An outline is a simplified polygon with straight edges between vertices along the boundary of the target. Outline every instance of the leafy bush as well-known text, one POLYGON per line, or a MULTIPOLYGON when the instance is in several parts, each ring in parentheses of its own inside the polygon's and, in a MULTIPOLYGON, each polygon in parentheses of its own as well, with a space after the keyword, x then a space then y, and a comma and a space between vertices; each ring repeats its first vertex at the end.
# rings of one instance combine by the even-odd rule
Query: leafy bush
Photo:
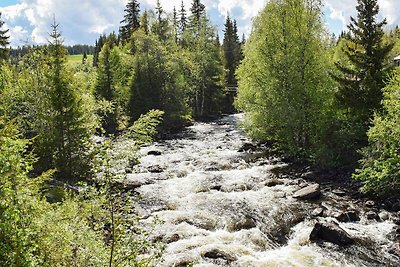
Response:
POLYGON ((369 146, 361 150, 363 158, 360 162, 361 168, 357 170, 353 176, 355 179, 363 181, 364 185, 362 189, 365 191, 374 193, 379 195, 388 194, 394 194, 399 195, 400 189, 400 70, 397 70, 390 82, 384 90, 384 98, 382 102, 384 109, 384 114, 376 115, 373 121, 373 125, 368 132, 369 146))
MULTIPOLYGON (((162 251, 158 244, 154 244, 147 240, 147 233, 139 226, 138 217, 129 207, 134 207, 131 197, 119 193, 114 190, 111 182, 114 176, 108 175, 109 181, 102 183, 98 189, 87 186, 81 186, 79 192, 74 193, 66 191, 64 199, 60 202, 52 204, 47 202, 41 192, 43 183, 51 178, 53 171, 49 171, 36 178, 32 178, 28 176, 36 159, 32 154, 27 152, 30 141, 21 138, 15 123, 10 123, 0 116, 0 266, 21 267, 30 267, 41 266, 50 267, 75 266, 79 267, 94 266, 153 266, 160 257, 162 251)), ((110 165, 104 167, 109 170, 110 165)))

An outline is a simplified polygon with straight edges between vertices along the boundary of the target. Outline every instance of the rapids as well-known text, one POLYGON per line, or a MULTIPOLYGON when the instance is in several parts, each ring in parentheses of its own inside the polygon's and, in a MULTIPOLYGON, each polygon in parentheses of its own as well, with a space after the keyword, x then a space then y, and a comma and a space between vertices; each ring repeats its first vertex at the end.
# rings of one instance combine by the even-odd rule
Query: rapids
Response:
POLYGON ((360 221, 355 223, 339 223, 356 241, 356 245, 341 247, 328 243, 316 244, 309 241, 309 235, 317 219, 310 215, 315 208, 323 206, 332 209, 350 208, 363 212, 360 204, 346 196, 341 198, 326 190, 319 201, 303 201, 292 198, 292 194, 303 186, 305 181, 296 177, 284 176, 277 177, 276 169, 286 165, 276 158, 256 158, 251 160, 247 152, 238 152, 245 143, 251 143, 237 125, 243 115, 228 116, 211 123, 196 123, 172 139, 159 142, 141 149, 142 158, 132 174, 128 174, 128 182, 135 182, 140 184, 135 190, 142 196, 136 207, 144 225, 150 225, 154 217, 163 221, 154 228, 149 226, 153 238, 164 241, 166 245, 163 261, 157 266, 354 266, 399 266, 399 258, 387 252, 392 243, 390 236, 394 225, 391 220, 382 221, 368 220, 362 216, 360 221), (279 181, 275 186, 265 186, 272 179, 279 181))

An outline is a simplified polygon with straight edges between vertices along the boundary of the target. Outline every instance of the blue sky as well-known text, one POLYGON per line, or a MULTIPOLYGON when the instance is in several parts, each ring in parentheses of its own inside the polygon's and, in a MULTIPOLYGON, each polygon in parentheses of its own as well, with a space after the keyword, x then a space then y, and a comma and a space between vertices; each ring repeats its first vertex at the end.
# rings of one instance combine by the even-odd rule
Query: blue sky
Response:
MULTIPOLYGON (((6 28, 10 29, 11 41, 13 46, 28 44, 46 43, 50 24, 54 13, 60 25, 66 45, 78 43, 93 44, 99 34, 118 31, 119 22, 122 18, 125 5, 128 0, 0 0, 0 12, 2 12, 2 18, 6 23, 6 28)), ((206 6, 209 17, 218 28, 221 36, 226 13, 230 13, 231 17, 237 19, 240 34, 245 33, 246 35, 250 32, 252 20, 265 5, 268 0, 201 0, 206 6)), ((324 5, 325 22, 329 31, 336 34, 343 30, 348 23, 349 17, 355 15, 356 0, 325 0, 324 5)), ((389 23, 388 28, 400 23, 400 0, 378 0, 381 7, 381 14, 387 18, 389 23)), ((180 7, 181 0, 160 0, 161 4, 167 12, 171 12, 174 6, 180 7)), ((141 10, 153 8, 157 0, 140 0, 141 10)), ((188 9, 192 0, 183 0, 188 9)))
POLYGON ((1 0, 0 3, 0 7, 3 7, 15 4, 19 1, 16 0, 1 0))

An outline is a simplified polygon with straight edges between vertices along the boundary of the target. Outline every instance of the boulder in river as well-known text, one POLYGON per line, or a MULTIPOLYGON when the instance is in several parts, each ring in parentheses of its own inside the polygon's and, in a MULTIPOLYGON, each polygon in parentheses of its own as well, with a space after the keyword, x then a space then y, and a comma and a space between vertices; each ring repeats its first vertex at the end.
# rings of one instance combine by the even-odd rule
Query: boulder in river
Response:
POLYGON ((220 259, 224 260, 228 262, 233 262, 237 260, 237 258, 225 252, 218 249, 214 249, 205 253, 204 253, 203 257, 213 259, 220 259))
POLYGON ((311 199, 315 199, 319 197, 321 195, 320 188, 319 184, 313 184, 311 185, 299 190, 293 194, 293 196, 294 198, 306 200, 311 199))
POLYGON ((158 150, 152 150, 147 153, 149 155, 158 156, 162 155, 162 152, 158 150))
POLYGON ((157 165, 153 165, 155 166, 150 166, 146 169, 151 173, 162 173, 164 171, 161 166, 157 165))
POLYGON ((384 221, 388 220, 390 218, 390 214, 388 212, 384 211, 383 211, 378 214, 378 215, 381 220, 384 221))
POLYGON ((352 245, 350 244, 354 243, 354 241, 350 235, 337 224, 332 222, 317 222, 314 226, 309 238, 312 241, 316 242, 320 241, 324 241, 336 244, 340 246, 352 245))
POLYGON ((268 187, 274 187, 278 185, 282 185, 285 183, 281 180, 277 179, 271 179, 267 181, 266 180, 265 185, 268 187))
POLYGON ((315 209, 311 212, 312 217, 313 216, 314 217, 318 217, 323 215, 324 209, 320 207, 315 209))
POLYGON ((178 234, 174 234, 172 235, 166 239, 166 243, 171 243, 176 242, 180 240, 180 236, 178 234))
POLYGON ((379 221, 380 219, 379 215, 375 212, 374 211, 370 211, 368 212, 364 215, 368 218, 367 219, 371 220, 375 220, 379 221))
POLYGON ((370 200, 369 200, 365 202, 365 205, 370 208, 374 207, 376 205, 374 201, 370 200))
POLYGON ((254 152, 257 148, 254 144, 248 143, 244 143, 240 149, 239 148, 238 152, 254 152))
POLYGON ((339 213, 335 218, 339 221, 342 222, 352 222, 359 221, 360 219, 358 212, 354 210, 350 210, 348 211, 339 213))

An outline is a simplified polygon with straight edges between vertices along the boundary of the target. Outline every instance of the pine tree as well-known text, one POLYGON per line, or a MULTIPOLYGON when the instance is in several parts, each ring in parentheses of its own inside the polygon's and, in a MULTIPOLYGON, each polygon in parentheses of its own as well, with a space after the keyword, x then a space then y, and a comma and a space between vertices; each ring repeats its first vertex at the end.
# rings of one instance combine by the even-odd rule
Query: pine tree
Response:
POLYGON ((186 10, 183 2, 182 0, 180 12, 180 17, 179 24, 180 36, 185 31, 187 24, 187 19, 186 10))
POLYGON ((149 21, 148 12, 146 9, 140 19, 140 28, 146 33, 144 34, 149 34, 150 29, 149 25, 149 21))
MULTIPOLYGON (((223 45, 223 49, 225 74, 225 83, 228 88, 237 87, 237 80, 235 76, 236 69, 237 69, 243 56, 242 53, 241 45, 237 31, 237 27, 235 19, 232 21, 228 13, 226 20, 225 25, 223 45)), ((228 90, 226 97, 227 102, 226 103, 225 112, 234 112, 233 104, 236 93, 228 90)))
POLYGON ((193 28, 200 28, 200 24, 202 20, 202 19, 205 15, 205 5, 201 3, 201 0, 193 0, 192 5, 190 9, 191 13, 190 20, 190 26, 193 28))
POLYGON ((49 75, 51 91, 50 96, 50 100, 53 112, 50 123, 52 126, 48 137, 47 146, 43 148, 45 154, 51 153, 51 156, 47 156, 45 160, 50 160, 50 166, 47 168, 56 168, 58 171, 58 177, 69 180, 75 180, 83 177, 88 171, 89 166, 87 149, 89 132, 85 126, 85 119, 81 105, 82 104, 77 93, 70 75, 65 68, 66 56, 66 50, 63 45, 61 34, 58 29, 59 25, 54 21, 50 35, 51 39, 49 44, 51 59, 51 70, 49 75))
POLYGON ((117 119, 117 109, 115 101, 116 96, 115 83, 115 72, 117 63, 115 61, 112 57, 111 51, 113 46, 108 40, 104 45, 99 57, 99 65, 97 71, 97 78, 95 88, 95 95, 98 101, 105 101, 107 105, 107 109, 103 111, 102 118, 102 126, 107 133, 116 133, 118 124, 117 119))
POLYGON ((95 42, 95 46, 93 56, 93 67, 97 67, 98 63, 99 49, 98 41, 96 38, 95 42))
POLYGON ((101 52, 103 47, 106 42, 108 42, 111 47, 118 45, 119 41, 117 35, 113 32, 107 36, 104 34, 100 36, 98 40, 96 40, 95 45, 93 57, 93 66, 96 67, 98 66, 100 52, 101 52))
POLYGON ((338 101, 343 108, 347 110, 349 115, 355 120, 367 126, 374 111, 381 109, 382 89, 385 84, 385 60, 392 48, 392 44, 384 44, 383 41, 384 34, 383 27, 386 23, 386 19, 378 23, 377 16, 379 12, 378 0, 358 0, 358 4, 356 8, 358 12, 357 20, 351 16, 351 22, 349 26, 350 34, 341 34, 341 37, 349 40, 344 52, 352 66, 345 66, 339 63, 336 64, 342 75, 333 77, 339 82, 340 86, 337 96, 338 101))
POLYGON ((120 33, 120 40, 123 44, 127 42, 130 38, 133 32, 134 31, 140 27, 140 8, 139 3, 135 0, 130 0, 127 4, 125 10, 125 14, 124 18, 121 22, 120 33))
POLYGON ((205 10, 205 5, 201 3, 201 0, 193 0, 191 10, 190 8, 193 17, 194 17, 198 23, 204 14, 205 10))
POLYGON ((175 43, 179 42, 178 41, 178 26, 177 11, 175 6, 174 5, 173 12, 172 24, 173 28, 173 35, 175 43))
POLYGON ((128 108, 132 122, 138 119, 142 115, 153 109, 162 109, 162 100, 163 90, 165 89, 166 71, 166 53, 159 39, 154 34, 146 35, 140 31, 134 32, 135 41, 134 66, 134 74, 131 81, 130 88, 130 100, 129 98, 128 108))
POLYGON ((153 26, 152 29, 155 34, 160 38, 160 40, 164 41, 167 39, 168 23, 167 19, 165 17, 165 12, 161 5, 159 0, 157 0, 156 7, 156 14, 157 18, 156 22, 153 26))
POLYGON ((9 40, 9 36, 7 36, 8 31, 9 31, 8 29, 4 30, 2 30, 2 28, 5 22, 1 20, 1 11, 0 13, 0 60, 2 60, 6 59, 8 55, 9 49, 7 46, 10 44, 9 40))
POLYGON ((235 50, 233 37, 234 33, 233 24, 230 18, 229 14, 228 13, 226 20, 225 25, 223 45, 224 53, 225 65, 225 69, 228 71, 226 81, 227 85, 233 85, 237 83, 234 80, 235 63, 235 59, 234 50, 235 50))

